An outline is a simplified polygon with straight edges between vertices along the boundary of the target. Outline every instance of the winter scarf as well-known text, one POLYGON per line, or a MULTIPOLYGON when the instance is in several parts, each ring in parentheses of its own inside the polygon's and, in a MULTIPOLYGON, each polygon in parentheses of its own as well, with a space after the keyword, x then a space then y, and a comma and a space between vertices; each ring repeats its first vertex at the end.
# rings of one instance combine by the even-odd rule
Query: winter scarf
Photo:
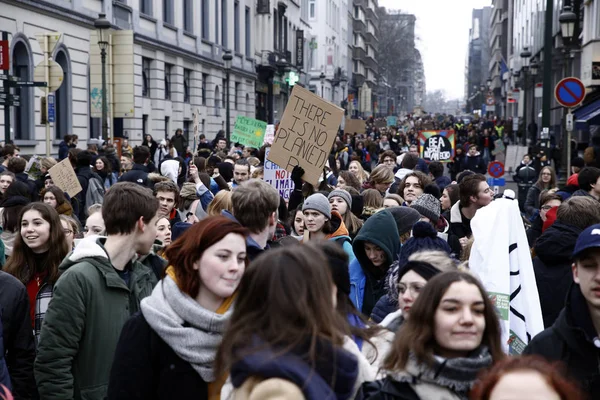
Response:
POLYGON ((448 390, 457 395, 458 398, 468 400, 468 394, 474 383, 478 374, 481 370, 490 366, 493 362, 491 355, 487 347, 482 346, 469 357, 462 358, 444 359, 435 356, 433 366, 426 365, 418 362, 415 356, 411 353, 407 364, 404 371, 397 373, 391 373, 390 377, 399 382, 405 382, 409 383, 421 399, 433 399, 440 398, 440 392, 448 390))
POLYGON ((226 323, 233 312, 232 308, 222 315, 204 309, 193 299, 186 294, 182 293, 175 282, 170 276, 166 276, 154 289, 152 295, 141 301, 141 311, 150 326, 174 351, 178 356, 191 365, 206 382, 212 382, 216 379, 213 368, 217 350, 221 342, 226 323))

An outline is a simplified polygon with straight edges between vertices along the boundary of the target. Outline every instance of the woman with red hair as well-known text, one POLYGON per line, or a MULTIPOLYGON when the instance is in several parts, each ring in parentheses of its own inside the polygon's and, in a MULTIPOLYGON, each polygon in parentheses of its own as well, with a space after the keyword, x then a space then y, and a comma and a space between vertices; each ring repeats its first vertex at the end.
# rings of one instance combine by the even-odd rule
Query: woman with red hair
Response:
POLYGON ((577 385, 565 378, 562 370, 555 364, 551 364, 541 357, 537 356, 522 356, 505 358, 484 374, 472 390, 470 396, 470 400, 516 400, 520 399, 569 400, 581 400, 586 398, 580 390, 577 385))
POLYGON ((165 276, 154 289, 152 294, 141 302, 141 312, 133 316, 124 326, 117 347, 111 373, 108 391, 108 399, 207 399, 219 394, 224 380, 214 374, 213 364, 226 325, 232 313, 230 309, 235 293, 246 267, 246 238, 249 232, 238 223, 225 217, 218 216, 207 218, 193 225, 180 237, 167 248, 165 255, 171 265, 167 268, 165 276))

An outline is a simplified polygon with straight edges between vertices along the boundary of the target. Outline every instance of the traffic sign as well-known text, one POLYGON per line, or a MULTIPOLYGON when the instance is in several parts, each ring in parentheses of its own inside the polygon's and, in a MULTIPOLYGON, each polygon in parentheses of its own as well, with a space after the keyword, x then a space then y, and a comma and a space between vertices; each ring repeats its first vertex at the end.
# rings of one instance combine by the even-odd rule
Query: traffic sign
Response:
POLYGON ((9 70, 10 65, 9 58, 9 41, 7 40, 0 40, 0 70, 9 70))
POLYGON ((48 116, 48 122, 51 123, 55 122, 55 98, 54 94, 48 94, 47 98, 48 116))
MULTIPOLYGON (((496 161, 494 161, 490 163, 488 167, 488 171, 489 175, 493 178, 499 178, 503 176, 505 172, 504 165, 502 162, 496 161)), ((499 186, 501 185, 497 185, 495 186, 499 186)))
POLYGON ((566 116, 566 129, 568 132, 572 132, 574 128, 574 122, 573 115, 570 111, 566 116))
POLYGON ((569 77, 561 80, 555 87, 555 97, 558 103, 564 107, 574 107, 580 104, 584 99, 586 95, 586 90, 582 81, 574 77, 569 77))
POLYGON ((20 95, 15 95, 8 93, 0 93, 0 99, 2 99, 12 101, 19 101, 20 99, 20 95))
POLYGON ((64 74, 62 67, 55 61, 50 59, 47 63, 44 61, 40 62, 34 69, 34 81, 46 81, 46 68, 49 68, 49 77, 48 90, 52 92, 56 91, 62 85, 64 74))
POLYGON ((502 187, 506 185, 506 183, 505 178, 489 178, 488 177, 487 182, 489 186, 493 186, 502 187))
POLYGON ((486 104, 489 106, 493 106, 495 105, 495 101, 494 97, 490 95, 486 97, 486 104))

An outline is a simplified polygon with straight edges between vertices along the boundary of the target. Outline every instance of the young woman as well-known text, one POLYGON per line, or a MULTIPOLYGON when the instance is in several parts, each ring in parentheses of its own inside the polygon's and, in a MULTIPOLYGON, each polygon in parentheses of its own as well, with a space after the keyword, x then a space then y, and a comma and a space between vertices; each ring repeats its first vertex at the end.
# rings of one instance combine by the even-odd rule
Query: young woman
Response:
POLYGON ((305 229, 304 232, 304 237, 310 240, 332 240, 337 242, 341 242, 344 250, 348 255, 350 260, 354 260, 355 256, 352 250, 351 239, 348 231, 340 214, 336 211, 332 211, 328 200, 323 194, 317 193, 308 197, 303 204, 302 209, 304 216, 305 229))
POLYGON ((102 215, 102 207, 100 204, 96 204, 89 207, 88 211, 88 215, 83 232, 85 237, 96 235, 104 235, 106 230, 104 221, 102 215))
POLYGON ((79 224, 73 217, 65 215, 60 215, 60 219, 61 223, 67 242, 69 251, 74 250, 74 242, 75 238, 79 235, 80 231, 79 224))
POLYGON ((156 239, 162 243, 163 248, 171 244, 171 227, 169 219, 165 217, 159 219, 156 223, 157 231, 156 239))
POLYGON ((63 215, 72 216, 73 210, 70 202, 66 198, 64 193, 59 187, 53 186, 42 190, 41 195, 43 202, 55 208, 59 215, 63 215))
POLYGON ((247 269, 242 279, 230 324, 219 349, 216 365, 218 375, 229 373, 234 388, 233 397, 223 391, 221 398, 250 399, 350 399, 354 397, 359 371, 357 358, 343 349, 345 329, 344 319, 336 311, 336 288, 327 265, 327 261, 322 252, 310 246, 291 246, 271 250, 258 257, 247 269))
POLYGON ((55 209, 47 204, 37 202, 28 204, 23 208, 19 217, 20 232, 15 239, 13 251, 4 267, 4 271, 11 274, 21 281, 26 287, 29 298, 30 310, 30 315, 37 342, 41 329, 44 317, 53 292, 53 287, 59 276, 59 265, 70 250, 65 235, 59 216, 55 209))
POLYGON ((455 398, 466 399, 476 380, 478 373, 505 357, 501 345, 501 331, 496 311, 481 283, 474 276, 465 272, 453 271, 440 274, 431 279, 424 287, 411 310, 411 317, 397 334, 392 349, 385 361, 384 367, 389 375, 381 380, 364 384, 356 399, 380 399, 384 393, 394 399, 430 399, 455 398))
POLYGON ((443 217, 448 221, 450 220, 450 211, 452 207, 459 199, 459 184, 450 184, 444 189, 442 195, 440 199, 443 217))
POLYGON ((11 172, 6 170, 1 172, 0 173, 0 195, 3 196, 8 188, 15 180, 15 175, 11 172))
POLYGON ((0 238, 4 244, 5 248, 5 256, 11 257, 14 243, 19 234, 20 222, 20 215, 23 207, 31 202, 29 188, 23 183, 19 181, 14 181, 8 188, 4 194, 2 201, 0 201, 0 223, 2 228, 2 232, 0 238))
POLYGON ((400 196, 396 194, 394 194, 388 193, 385 197, 383 201, 383 206, 384 208, 397 207, 402 206, 403 202, 404 204, 404 199, 400 196))
POLYGON ((290 237, 291 236, 300 241, 303 239, 304 229, 305 229, 304 222, 304 217, 302 209, 302 206, 300 206, 292 212, 290 214, 291 219, 289 222, 291 229, 290 237))
POLYGON ((232 212, 232 192, 228 190, 220 190, 215 196, 207 208, 207 214, 210 216, 217 216, 222 214, 220 213, 224 210, 232 212))
POLYGON ((427 185, 431 184, 431 180, 428 176, 423 173, 418 171, 414 171, 414 172, 407 174, 401 182, 399 186, 397 194, 401 196, 405 201, 405 205, 410 206, 411 203, 424 193, 424 189, 427 185))
POLYGON ((378 165, 372 172, 367 183, 363 184, 363 189, 374 189, 378 191, 383 199, 383 197, 394 182, 394 178, 395 179, 393 170, 392 170, 385 165, 378 165))
POLYGON ((105 189, 107 189, 115 183, 116 181, 112 172, 111 162, 105 157, 98 157, 95 162, 93 172, 95 172, 103 179, 105 189))
POLYGON ((350 162, 348 170, 350 172, 358 179, 361 185, 368 181, 369 177, 369 175, 363 168, 360 162, 355 160, 354 160, 350 162))
POLYGON ((151 135, 147 134, 144 138, 142 145, 148 147, 151 153, 150 158, 151 161, 155 159, 155 154, 158 147, 158 143, 155 141, 151 135))
POLYGON ((348 186, 352 187, 358 191, 362 190, 362 185, 358 178, 350 171, 343 170, 339 172, 338 179, 336 187, 341 188, 344 186, 348 186))
POLYGON ((529 246, 533 247, 538 239, 542 234, 544 229, 544 225, 547 219, 547 214, 552 208, 560 206, 562 203, 562 197, 558 194, 545 190, 540 195, 540 212, 534 219, 531 225, 526 232, 528 240, 529 246))
POLYGON ((365 189, 361 194, 363 201, 363 213, 360 218, 365 221, 370 217, 376 213, 383 208, 384 202, 380 192, 375 189, 365 189))
POLYGON ((529 217, 533 217, 539 212, 540 206, 539 198, 542 191, 554 189, 556 188, 556 173, 552 167, 546 166, 541 169, 537 182, 529 189, 525 203, 525 211, 529 217))
POLYGON ((340 189, 336 189, 329 193, 328 198, 332 211, 337 211, 341 216, 347 229, 348 229, 350 238, 354 238, 363 225, 363 222, 351 212, 352 202, 352 197, 346 190, 340 189))
MULTIPOLYGON (((220 393, 224 374, 215 372, 214 361, 228 322, 233 314, 230 308, 237 288, 244 274, 247 262, 245 241, 249 231, 225 217, 209 217, 192 226, 166 250, 166 256, 170 263, 165 276, 156 286, 151 296, 141 301, 141 312, 133 316, 123 328, 115 353, 108 390, 108 399, 208 399, 220 393)), ((246 339, 254 336, 254 332, 246 339)))

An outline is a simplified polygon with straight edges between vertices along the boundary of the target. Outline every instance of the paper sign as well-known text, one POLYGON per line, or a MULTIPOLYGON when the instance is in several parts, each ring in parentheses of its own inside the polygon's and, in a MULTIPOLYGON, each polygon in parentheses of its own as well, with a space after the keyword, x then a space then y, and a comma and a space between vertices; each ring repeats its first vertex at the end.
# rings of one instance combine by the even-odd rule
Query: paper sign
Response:
POLYGON ((275 126, 271 124, 268 124, 266 128, 263 144, 266 144, 270 145, 272 144, 275 137, 275 126))
MULTIPOLYGON (((287 171, 267 159, 264 165, 264 175, 263 180, 269 184, 279 192, 279 195, 288 201, 295 186, 291 179, 291 174, 287 171)), ((265 157, 269 157, 270 148, 266 148, 265 157)))
POLYGON ((427 161, 449 162, 453 161, 455 150, 455 134, 453 130, 444 130, 440 131, 424 131, 420 132, 418 137, 420 154, 421 158, 427 161))
POLYGON ((392 127, 398 126, 397 125, 397 117, 395 116, 388 116, 387 119, 387 126, 392 127))
POLYGON ((492 155, 497 155, 501 153, 505 153, 506 149, 502 139, 498 139, 494 141, 495 148, 492 152, 492 155))
POLYGON ((366 121, 359 119, 346 119, 345 124, 344 132, 348 134, 354 134, 352 135, 360 134, 364 134, 366 131, 366 121))
POLYGON ((231 136, 231 143, 239 143, 247 147, 258 149, 263 145, 267 124, 266 122, 243 116, 237 116, 235 126, 231 136))
POLYGON ((55 185, 68 194, 72 198, 83 190, 78 180, 74 170, 68 158, 67 158, 49 169, 49 173, 55 185))
POLYGON ((268 160, 291 172, 294 166, 299 165, 305 170, 303 179, 316 187, 336 137, 343 116, 344 110, 326 101, 308 90, 296 85, 293 89, 285 110, 269 155, 268 160))

